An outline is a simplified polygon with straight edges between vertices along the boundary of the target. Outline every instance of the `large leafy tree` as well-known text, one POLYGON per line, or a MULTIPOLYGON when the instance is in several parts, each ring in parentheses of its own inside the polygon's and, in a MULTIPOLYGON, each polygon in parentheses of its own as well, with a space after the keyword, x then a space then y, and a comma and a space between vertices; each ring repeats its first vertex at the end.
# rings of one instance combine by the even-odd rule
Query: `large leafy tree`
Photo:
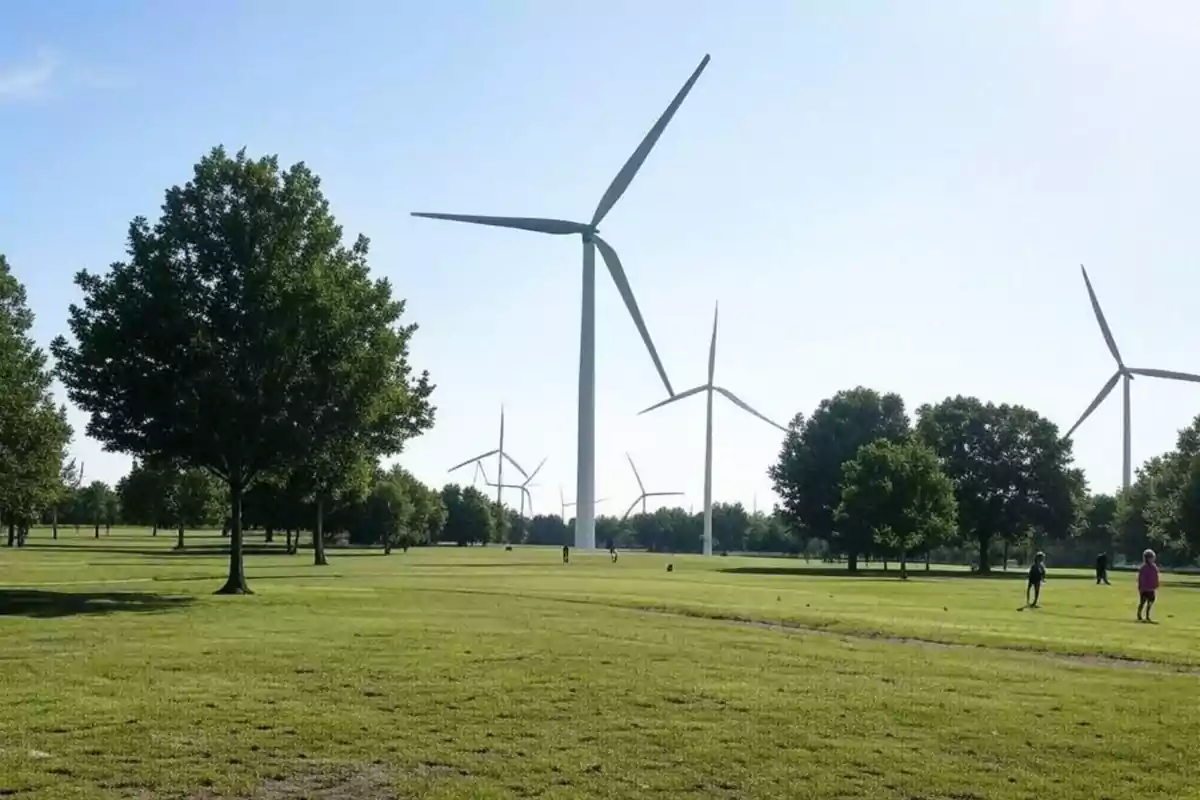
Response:
POLYGON ((875 546, 883 552, 898 555, 901 565, 901 577, 907 577, 907 555, 928 543, 939 543, 949 538, 957 527, 957 508, 953 484, 942 471, 937 455, 925 445, 911 441, 895 443, 885 440, 878 440, 860 448, 855 458, 844 466, 841 502, 837 510, 838 525, 846 539, 853 541, 854 550, 869 552, 875 546))
POLYGON ((1022 406, 986 404, 973 397, 956 396, 935 405, 923 405, 918 411, 917 436, 940 457, 943 470, 955 482, 960 536, 979 545, 979 571, 990 572, 989 547, 994 540, 1020 543, 1036 532, 1055 538, 1068 536, 1076 520, 1078 499, 1083 496, 1082 474, 1071 468, 1071 441, 1059 437, 1055 424, 1022 406))
POLYGON ((65 418, 65 410, 55 406, 49 390, 52 376, 46 364, 46 355, 29 336, 35 317, 28 308, 25 288, 14 276, 5 256, 0 255, 0 407, 0 509, 8 524, 10 546, 16 540, 23 544, 25 532, 42 510, 49 508, 59 499, 65 450, 73 433, 65 418))
POLYGON ((125 523, 152 526, 153 535, 157 535, 158 528, 172 521, 172 506, 177 488, 177 470, 165 465, 146 462, 135 462, 128 473, 118 482, 116 489, 123 511, 125 523))
POLYGON ((452 541, 462 546, 477 543, 485 544, 495 539, 496 517, 492 509, 492 502, 474 487, 461 487, 455 484, 449 484, 443 488, 441 495, 447 514, 446 522, 442 538, 446 541, 452 541))
POLYGON ((1200 554, 1200 416, 1179 432, 1176 449, 1150 462, 1139 473, 1137 485, 1130 490, 1129 504, 1137 506, 1138 522, 1126 521, 1131 527, 1140 523, 1146 536, 1154 545, 1183 560, 1193 559, 1200 554))
POLYGON ((100 538, 100 526, 109 526, 116 521, 115 517, 119 504, 116 494, 108 484, 102 481, 94 481, 81 489, 79 501, 84 519, 93 526, 94 538, 100 538))
POLYGON ((902 398, 894 393, 882 394, 872 389, 857 387, 822 401, 810 418, 798 414, 792 422, 776 464, 770 467, 769 474, 782 501, 782 508, 795 527, 806 529, 809 535, 826 540, 834 551, 847 554, 852 569, 860 553, 853 537, 842 537, 834 516, 840 503, 844 465, 855 458, 860 448, 877 440, 903 441, 910 435, 910 424, 902 398))
POLYGON ((110 449, 143 458, 166 458, 217 474, 227 487, 231 524, 229 577, 218 593, 244 593, 242 500, 257 477, 310 462, 314 454, 347 442, 378 452, 396 452, 404 440, 433 424, 427 375, 414 378, 406 354, 415 326, 399 326, 404 303, 393 300, 388 282, 370 280, 365 237, 347 246, 319 186, 319 179, 302 163, 282 171, 274 156, 255 160, 216 148, 196 165, 190 182, 168 190, 160 219, 152 225, 140 216, 129 225, 126 261, 113 264, 106 276, 82 272, 75 279, 84 296, 83 306, 71 306, 69 322, 74 344, 61 337, 53 344, 61 378, 74 402, 91 415, 87 432, 110 449))

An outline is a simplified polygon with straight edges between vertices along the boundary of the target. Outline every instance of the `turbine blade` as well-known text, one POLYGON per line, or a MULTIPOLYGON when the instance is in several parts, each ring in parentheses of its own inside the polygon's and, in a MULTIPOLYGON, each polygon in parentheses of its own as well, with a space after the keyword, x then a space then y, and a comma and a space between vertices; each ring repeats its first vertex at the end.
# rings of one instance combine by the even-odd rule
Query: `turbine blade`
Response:
POLYGON ((506 452, 502 452, 501 456, 520 472, 527 480, 530 477, 528 473, 506 452))
POLYGON ((658 140, 709 62, 711 57, 706 54, 698 66, 642 141, 618 173, 600 200, 592 219, 592 226, 598 226, 607 214, 626 190, 658 140))
POLYGON ((669 395, 674 393, 662 362, 656 350, 623 269, 615 250, 598 236, 592 236, 593 240, 600 252, 635 324, 648 350, 657 371, 669 395))
POLYGON ((645 492, 644 486, 640 478, 640 476, 632 459, 630 455, 626 452, 627 460, 629 461, 631 468, 634 473, 640 491, 645 492))
POLYGON ((645 497, 654 497, 677 496, 683 496, 686 492, 675 491, 671 492, 650 492, 646 493, 645 497))
POLYGON ((714 317, 708 365, 708 376, 710 385, 714 383, 717 334, 718 312, 718 304, 714 303, 714 317))
POLYGON ((1163 370, 1140 368, 1131 368, 1127 370, 1134 374, 1152 377, 1183 381, 1200 382, 1200 375, 1163 370))
POLYGON ((644 414, 688 397, 696 394, 709 388, 708 384, 693 388, 672 396, 639 412, 639 415, 644 414))
POLYGON ((411 212, 414 217, 460 222, 521 230, 556 235, 582 234, 591 229, 582 223, 556 219, 448 214, 420 212, 411 212))
POLYGON ((634 500, 630 506, 622 516, 622 520, 625 520, 641 501, 644 495, 634 500))
POLYGON ((786 433, 789 432, 787 428, 773 421, 761 413, 751 407, 728 390, 722 387, 714 387, 714 390, 720 393, 736 405, 756 417, 786 433))
POLYGON ((548 457, 542 459, 542 460, 535 469, 528 477, 524 485, 528 486, 544 465, 546 462, 548 457))
POLYGON ((474 457, 452 467, 447 472, 453 472, 463 467, 479 461, 490 456, 494 455, 498 452, 498 449, 494 449, 474 457))
POLYGON ((1081 269, 1092 306, 1106 343, 1111 353, 1119 366, 1123 366, 1123 362, 1112 334, 1101 308, 1085 268, 1081 264, 1081 269))
POLYGON ((1121 372, 1118 371, 1107 381, 1093 401, 1086 409, 1078 420, 1068 431, 1064 437, 1069 439, 1074 432, 1096 409, 1113 390, 1121 376, 1121 372))

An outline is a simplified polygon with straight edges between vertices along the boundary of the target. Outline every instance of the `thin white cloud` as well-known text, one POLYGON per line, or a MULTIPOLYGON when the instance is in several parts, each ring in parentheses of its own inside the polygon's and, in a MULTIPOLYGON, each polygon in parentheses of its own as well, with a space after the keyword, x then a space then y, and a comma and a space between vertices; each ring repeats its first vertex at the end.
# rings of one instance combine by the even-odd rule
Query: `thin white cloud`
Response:
POLYGON ((0 102, 27 100, 42 95, 54 81, 59 72, 60 61, 56 54, 42 49, 31 63, 0 65, 0 102))

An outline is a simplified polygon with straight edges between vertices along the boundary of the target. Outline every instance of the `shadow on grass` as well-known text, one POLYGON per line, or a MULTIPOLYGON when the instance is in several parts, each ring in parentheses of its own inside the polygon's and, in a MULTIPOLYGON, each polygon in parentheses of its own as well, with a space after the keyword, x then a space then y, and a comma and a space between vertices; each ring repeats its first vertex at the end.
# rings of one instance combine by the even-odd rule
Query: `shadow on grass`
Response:
MULTIPOLYGON (((840 577, 867 580, 901 580, 901 574, 898 567, 887 570, 872 568, 865 569, 860 567, 857 572, 851 573, 844 567, 734 567, 718 570, 723 573, 750 575, 787 575, 799 577, 840 577)), ((908 569, 909 579, 938 578, 1026 581, 1028 574, 1023 570, 997 571, 982 573, 959 570, 933 569, 927 571, 918 566, 908 569)), ((1094 580, 1094 576, 1089 574, 1057 573, 1051 572, 1051 577, 1055 580, 1094 580)))
POLYGON ((21 616, 35 618, 49 618, 129 612, 155 612, 180 608, 191 603, 193 598, 140 592, 62 592, 32 589, 0 589, 0 616, 21 616))
MULTIPOLYGON (((162 558, 184 558, 188 556, 228 556, 228 545, 198 546, 186 546, 182 550, 171 547, 136 548, 128 547, 115 547, 100 545, 35 543, 27 542, 23 549, 53 551, 61 553, 96 553, 143 556, 162 558)), ((281 546, 245 545, 242 550, 245 555, 286 555, 286 550, 281 546)))

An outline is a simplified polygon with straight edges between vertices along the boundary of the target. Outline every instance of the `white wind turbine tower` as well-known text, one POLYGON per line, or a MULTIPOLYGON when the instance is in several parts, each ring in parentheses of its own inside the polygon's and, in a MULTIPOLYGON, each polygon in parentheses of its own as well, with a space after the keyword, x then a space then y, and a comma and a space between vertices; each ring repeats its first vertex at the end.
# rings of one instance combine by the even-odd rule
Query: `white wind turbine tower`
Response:
POLYGON ((650 407, 638 413, 643 414, 704 391, 707 397, 705 471, 704 489, 703 554, 707 556, 712 555, 712 479, 713 457, 713 393, 719 393, 743 410, 786 433, 788 429, 776 423, 754 409, 725 388, 714 384, 718 313, 714 307, 714 318, 708 365, 708 382, 703 385, 684 391, 650 407))
POLYGON ((634 463, 630 455, 626 453, 627 459, 635 476, 641 494, 633 502, 622 517, 624 521, 640 502, 643 514, 647 513, 647 498, 654 497, 679 496, 683 496, 684 492, 675 491, 661 492, 647 492, 634 463))
POLYGON ((1095 398, 1064 437, 1069 439, 1075 431, 1102 404, 1120 379, 1123 383, 1123 445, 1122 488, 1130 489, 1132 477, 1130 383, 1134 375, 1183 381, 1200 382, 1200 375, 1155 369, 1127 367, 1124 363, 1103 313, 1085 268, 1081 264, 1081 269, 1091 304, 1107 346, 1117 365, 1117 370, 1105 384, 1095 398))
MULTIPOLYGON (((490 450, 458 464, 450 468, 448 472, 452 472, 474 463, 482 469, 481 461, 493 455, 497 455, 497 481, 495 485, 497 489, 497 506, 501 505, 503 486, 503 465, 506 460, 520 472, 522 476, 528 478, 526 471, 504 450, 504 410, 501 406, 499 444, 498 448, 490 450)), ((485 482, 486 483, 486 472, 484 472, 485 482)))
MULTIPOLYGON (((515 489, 519 491, 520 495, 520 505, 519 516, 524 517, 526 499, 528 501, 531 515, 533 506, 532 501, 532 497, 528 487, 544 465, 547 459, 543 458, 533 472, 520 484, 504 484, 503 488, 515 489)), ((485 473, 485 481, 488 486, 498 486, 487 481, 485 473)))
POLYGON ((554 235, 580 235, 583 246, 583 265, 577 443, 577 500, 583 509, 577 516, 575 528, 575 547, 582 549, 595 549, 595 484, 594 465, 595 442, 595 250, 598 249, 648 350, 668 395, 675 395, 637 304, 616 251, 598 235, 600 224, 626 190, 709 61, 707 54, 618 173, 600 200, 590 222, 584 223, 558 219, 467 215, 415 212, 412 216, 509 228, 554 235))

